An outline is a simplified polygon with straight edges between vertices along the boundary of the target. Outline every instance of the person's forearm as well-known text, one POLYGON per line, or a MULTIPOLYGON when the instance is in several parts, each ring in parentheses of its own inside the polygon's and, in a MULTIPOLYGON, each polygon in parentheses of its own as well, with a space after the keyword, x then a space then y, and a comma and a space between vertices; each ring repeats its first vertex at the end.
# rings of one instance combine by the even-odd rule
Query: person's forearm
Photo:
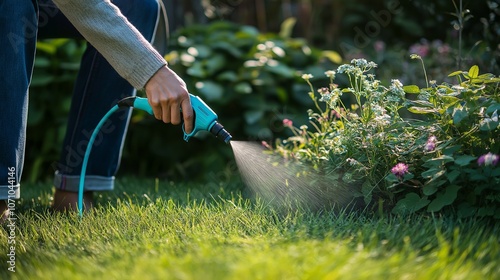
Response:
POLYGON ((163 58, 140 33, 136 28, 131 25, 128 21, 121 13, 118 8, 107 0, 53 0, 53 1, 78 30, 107 60, 119 74, 130 82, 136 89, 142 89, 156 71, 167 63, 163 58))

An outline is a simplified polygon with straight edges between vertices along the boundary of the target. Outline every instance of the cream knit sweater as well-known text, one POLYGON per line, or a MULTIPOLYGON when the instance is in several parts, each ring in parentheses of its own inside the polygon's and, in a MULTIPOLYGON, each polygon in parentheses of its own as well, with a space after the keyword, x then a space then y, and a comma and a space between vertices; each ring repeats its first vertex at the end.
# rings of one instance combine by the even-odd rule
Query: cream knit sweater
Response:
POLYGON ((52 0, 84 37, 89 42, 100 52, 119 74, 128 81, 137 89, 142 89, 150 78, 163 66, 167 64, 164 59, 126 18, 121 13, 117 7, 112 4, 109 0, 52 0))

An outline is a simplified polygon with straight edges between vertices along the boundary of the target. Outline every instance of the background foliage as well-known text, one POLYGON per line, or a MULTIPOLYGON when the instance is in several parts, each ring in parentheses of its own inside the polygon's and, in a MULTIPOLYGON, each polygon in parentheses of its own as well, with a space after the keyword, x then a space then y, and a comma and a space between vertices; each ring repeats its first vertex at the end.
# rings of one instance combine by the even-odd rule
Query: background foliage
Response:
MULTIPOLYGON (((428 66, 430 79, 440 79, 456 67, 458 50, 458 31, 463 30, 463 64, 478 64, 483 71, 495 73, 498 69, 500 28, 498 6, 494 1, 465 1, 465 7, 471 11, 464 13, 463 29, 458 28, 453 1, 441 0, 430 3, 421 1, 340 1, 207 1, 168 1, 172 29, 171 52, 167 57, 172 65, 188 83, 190 90, 199 95, 217 112, 221 121, 238 140, 265 140, 287 135, 280 123, 281 119, 293 116, 296 123, 306 122, 305 108, 312 104, 304 93, 305 86, 296 72, 318 73, 332 67, 332 60, 339 63, 337 54, 341 55, 344 62, 354 57, 368 57, 380 65, 378 76, 382 81, 398 77, 406 84, 413 83, 423 86, 421 73, 415 63, 407 63, 410 50, 427 50, 427 56, 422 56, 428 66), (377 20, 373 14, 380 14, 395 2, 401 13, 392 15, 386 26, 372 30, 365 45, 355 44, 356 29, 366 33, 366 27, 377 20)), ((26 161, 24 180, 35 180, 52 176, 54 162, 58 160, 74 79, 84 47, 82 42, 59 39, 39 43, 31 91, 26 161), (56 99, 59 106, 53 106, 56 99)), ((184 144, 180 128, 162 125, 150 117, 136 112, 132 121, 127 140, 120 172, 164 177, 191 178, 202 176, 228 176, 233 170, 231 149, 211 137, 184 144)))
MULTIPOLYGON (((342 61, 336 52, 321 51, 308 46, 305 40, 288 38, 292 22, 284 26, 282 34, 261 34, 255 28, 226 22, 216 22, 209 25, 195 25, 182 29, 172 37, 171 52, 167 57, 172 68, 184 78, 193 94, 201 96, 219 116, 219 120, 232 134, 234 139, 245 140, 270 139, 283 132, 281 121, 282 117, 296 114, 305 106, 310 105, 310 100, 301 95, 305 86, 295 73, 301 70, 314 73, 321 73, 334 62, 342 61)), ((40 176, 51 176, 51 167, 57 159, 64 132, 71 94, 72 81, 78 68, 78 59, 83 49, 78 42, 65 40, 52 40, 41 42, 32 87, 32 104, 29 116, 30 131, 35 137, 30 137, 28 146, 43 148, 29 151, 27 162, 32 162, 30 157, 34 157, 35 165, 29 167, 29 177, 34 180, 40 176), (62 104, 52 111, 53 99, 62 104)), ((183 141, 180 127, 167 126, 142 112, 136 112, 131 124, 123 156, 122 172, 133 172, 137 174, 163 177, 170 176, 194 179, 204 175, 205 171, 224 169, 232 157, 230 148, 211 136, 201 135, 199 139, 194 139, 187 143, 183 141)))
POLYGON ((401 59, 401 55, 414 44, 424 40, 431 42, 437 40, 450 44, 454 49, 458 49, 459 30, 463 30, 463 48, 462 59, 471 65, 476 64, 486 71, 496 73, 499 69, 500 48, 500 11, 498 1, 489 0, 481 1, 464 0, 462 13, 459 12, 459 0, 414 1, 382 0, 371 1, 367 0, 353 1, 343 0, 333 1, 311 0, 263 0, 249 1, 210 0, 206 1, 172 1, 173 15, 175 22, 171 24, 176 27, 195 22, 204 23, 211 20, 225 19, 242 24, 255 26, 263 32, 279 32, 281 24, 286 18, 294 17, 299 19, 292 36, 305 38, 314 46, 324 49, 332 49, 348 57, 347 62, 352 58, 362 56, 382 65, 382 61, 376 58, 376 42, 384 42, 394 54, 387 57, 392 67, 398 67, 393 59, 401 59), (181 18, 180 13, 190 15, 181 18), (458 19, 461 14, 464 20, 458 19))

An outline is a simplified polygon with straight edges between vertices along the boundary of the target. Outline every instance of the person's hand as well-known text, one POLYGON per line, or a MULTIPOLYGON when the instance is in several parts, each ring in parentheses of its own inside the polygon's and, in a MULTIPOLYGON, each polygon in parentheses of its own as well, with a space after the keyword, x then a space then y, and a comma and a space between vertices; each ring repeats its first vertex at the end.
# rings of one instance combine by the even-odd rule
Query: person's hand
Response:
POLYGON ((145 88, 148 101, 153 110, 155 118, 164 122, 176 125, 181 123, 181 114, 180 110, 182 107, 182 116, 184 120, 184 129, 186 133, 190 133, 193 128, 193 122, 194 116, 188 91, 185 83, 179 76, 166 66, 164 66, 153 75, 151 79, 147 83, 145 88))

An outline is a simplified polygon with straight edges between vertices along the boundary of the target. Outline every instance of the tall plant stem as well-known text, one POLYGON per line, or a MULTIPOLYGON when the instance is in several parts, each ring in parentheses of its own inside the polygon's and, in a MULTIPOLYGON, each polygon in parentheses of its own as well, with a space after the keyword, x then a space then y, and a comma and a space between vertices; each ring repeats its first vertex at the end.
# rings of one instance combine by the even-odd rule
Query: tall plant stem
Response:
POLYGON ((423 69, 424 74, 427 88, 429 88, 429 81, 427 75, 425 66, 424 62, 422 58, 420 58, 423 69))
POLYGON ((462 0, 459 0, 459 6, 458 8, 454 0, 453 1, 453 3, 457 12, 456 17, 457 15, 458 25, 458 52, 457 65, 457 69, 461 69, 462 59, 462 34, 464 21, 463 8, 463 4, 462 0))
POLYGON ((463 22, 463 11, 462 0, 460 0, 460 8, 459 24, 459 28, 460 26, 459 33, 459 52, 458 65, 458 69, 461 69, 462 59, 462 40, 463 22))

